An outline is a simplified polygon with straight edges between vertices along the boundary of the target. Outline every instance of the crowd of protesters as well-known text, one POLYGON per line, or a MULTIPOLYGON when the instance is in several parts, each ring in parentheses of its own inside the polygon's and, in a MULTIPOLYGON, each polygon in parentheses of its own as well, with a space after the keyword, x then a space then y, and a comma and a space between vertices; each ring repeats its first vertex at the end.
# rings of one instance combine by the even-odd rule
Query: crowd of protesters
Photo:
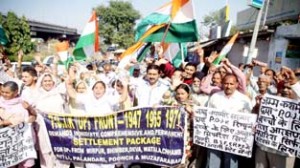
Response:
MULTIPOLYGON (((33 123, 34 133, 33 137, 39 157, 38 162, 32 158, 19 163, 18 167, 36 167, 49 168, 78 167, 94 168, 107 167, 126 167, 130 165, 120 164, 70 163, 56 159, 51 148, 51 144, 47 137, 47 131, 41 113, 69 113, 79 115, 91 114, 100 116, 137 106, 141 107, 150 106, 168 105, 184 107, 189 120, 188 126, 192 128, 193 112, 193 106, 201 106, 217 108, 227 111, 234 111, 244 113, 254 113, 258 114, 261 100, 264 95, 276 95, 300 101, 300 85, 299 81, 300 69, 293 70, 287 67, 283 67, 277 72, 258 60, 253 60, 250 64, 235 66, 225 57, 219 66, 212 63, 218 57, 218 53, 214 52, 205 57, 203 49, 199 47, 194 51, 200 62, 183 62, 180 67, 175 68, 169 60, 164 58, 162 47, 156 51, 148 54, 143 62, 138 62, 134 59, 130 60, 127 65, 122 68, 112 65, 110 61, 104 59, 100 67, 93 63, 86 65, 75 61, 67 70, 60 72, 56 68, 60 58, 56 57, 52 65, 43 65, 40 56, 36 56, 36 64, 20 69, 23 55, 21 51, 18 56, 18 71, 11 71, 9 61, 1 56, 0 75, 1 88, 0 101, 0 127, 12 126, 24 122, 33 123), (259 68, 261 74, 256 77, 253 73, 253 68, 259 68)), ((295 168, 300 166, 298 160, 272 149, 257 145, 254 145, 252 158, 247 159, 231 154, 190 144, 187 153, 186 163, 176 167, 180 167, 235 168, 241 167, 272 168, 295 168)), ((156 167, 153 165, 138 163, 135 166, 146 167, 156 167)), ((190 141, 193 135, 191 128, 189 133, 190 141)))

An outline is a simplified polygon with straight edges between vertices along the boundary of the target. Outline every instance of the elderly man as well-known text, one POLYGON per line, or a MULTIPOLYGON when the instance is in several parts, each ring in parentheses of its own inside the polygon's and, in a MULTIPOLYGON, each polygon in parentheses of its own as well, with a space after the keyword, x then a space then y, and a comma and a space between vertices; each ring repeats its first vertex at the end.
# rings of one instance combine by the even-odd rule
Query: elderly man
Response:
MULTIPOLYGON (((288 168, 292 168, 294 167, 295 157, 289 157, 288 155, 273 149, 257 144, 257 148, 255 154, 255 167, 258 168, 281 168, 283 167, 288 168)), ((295 78, 295 76, 292 71, 286 71, 285 73, 286 79, 283 88, 280 93, 277 94, 284 96, 282 97, 284 97, 292 99, 299 100, 299 99, 296 94, 293 90, 292 85, 296 85, 297 81, 297 80, 293 79, 289 80, 291 78, 295 78)), ((264 75, 260 75, 257 84, 258 84, 260 96, 259 94, 256 98, 256 104, 253 110, 254 113, 258 113, 261 102, 262 97, 269 94, 268 92, 268 88, 271 82, 271 80, 268 76, 264 75)))
MULTIPOLYGON (((226 74, 222 82, 223 87, 223 91, 218 92, 212 95, 209 100, 208 103, 208 107, 213 108, 223 109, 224 111, 233 112, 237 112, 250 113, 252 108, 251 102, 249 98, 248 97, 237 90, 238 86, 238 81, 237 77, 233 74, 226 74)), ((236 155, 224 152, 211 149, 208 149, 207 164, 206 168, 207 167, 212 168, 220 168, 222 164, 221 162, 223 161, 224 168, 238 168, 238 156, 236 155)))

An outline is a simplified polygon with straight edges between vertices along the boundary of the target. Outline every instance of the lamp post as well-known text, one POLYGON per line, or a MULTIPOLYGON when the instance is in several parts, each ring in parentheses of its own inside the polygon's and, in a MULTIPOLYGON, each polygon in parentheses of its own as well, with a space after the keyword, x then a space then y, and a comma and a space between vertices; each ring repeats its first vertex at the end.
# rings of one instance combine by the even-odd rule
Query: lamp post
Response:
POLYGON ((246 64, 249 64, 252 60, 253 56, 256 43, 259 30, 261 20, 264 7, 264 1, 261 3, 263 3, 261 8, 257 8, 258 12, 258 14, 255 25, 251 41, 249 50, 247 58, 247 60, 246 64))

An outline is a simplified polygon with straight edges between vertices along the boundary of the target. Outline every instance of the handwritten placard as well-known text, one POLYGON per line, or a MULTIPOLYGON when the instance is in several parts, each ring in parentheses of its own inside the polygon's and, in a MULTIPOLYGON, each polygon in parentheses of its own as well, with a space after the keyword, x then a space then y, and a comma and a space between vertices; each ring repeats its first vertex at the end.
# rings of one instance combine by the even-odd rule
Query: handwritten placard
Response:
POLYGON ((177 108, 173 107, 166 107, 150 108, 146 107, 127 110, 113 115, 98 117, 86 117, 51 115, 45 115, 45 121, 53 151, 56 157, 61 160, 92 163, 90 162, 107 164, 110 163, 123 163, 142 162, 171 167, 181 163, 184 153, 184 133, 178 127, 178 125, 184 127, 185 113, 177 108))
POLYGON ((199 145, 205 147, 218 150, 223 151, 234 154, 247 157, 251 157, 254 138, 253 131, 254 125, 256 121, 257 116, 253 114, 233 112, 227 112, 217 109, 201 107, 195 108, 194 127, 194 143, 199 145))
POLYGON ((281 97, 268 95, 268 96, 263 97, 261 104, 259 113, 258 122, 255 139, 258 144, 274 149, 278 151, 286 154, 290 156, 295 156, 300 158, 300 102, 298 101, 281 97))
POLYGON ((18 164, 23 161, 27 159, 32 159, 37 158, 37 155, 35 150, 34 145, 32 134, 32 129, 31 125, 22 123, 13 127, 9 127, 1 128, 0 131, 0 167, 10 167, 18 164))

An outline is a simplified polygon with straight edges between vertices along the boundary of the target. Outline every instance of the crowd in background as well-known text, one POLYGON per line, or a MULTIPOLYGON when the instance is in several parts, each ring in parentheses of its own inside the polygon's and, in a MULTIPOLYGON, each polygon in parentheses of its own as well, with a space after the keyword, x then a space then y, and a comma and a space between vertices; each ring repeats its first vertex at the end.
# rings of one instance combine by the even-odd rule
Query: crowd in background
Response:
MULTIPOLYGON (((300 95, 300 68, 293 70, 287 67, 282 67, 279 71, 275 71, 262 62, 254 60, 249 64, 234 65, 225 57, 219 65, 212 64, 214 60, 219 56, 217 52, 213 52, 209 55, 205 55, 202 48, 198 47, 194 52, 198 62, 183 62, 180 67, 175 68, 169 60, 164 57, 162 48, 158 48, 155 52, 150 52, 142 62, 132 59, 123 67, 117 67, 119 53, 115 53, 116 61, 112 61, 104 55, 101 64, 94 63, 84 64, 75 61, 64 71, 57 70, 59 59, 57 55, 52 65, 43 64, 40 56, 36 56, 34 65, 21 68, 23 53, 19 51, 17 71, 12 71, 8 60, 2 57, 2 62, 0 66, 0 81, 1 85, 0 104, 0 127, 12 126, 24 122, 33 123, 34 133, 33 137, 39 157, 39 162, 33 159, 24 160, 18 167, 34 167, 50 168, 55 167, 59 168, 70 167, 71 163, 57 160, 53 153, 50 142, 47 137, 47 131, 41 113, 68 113, 78 115, 85 115, 89 114, 102 116, 133 107, 138 107, 168 105, 184 107, 189 120, 190 131, 188 135, 192 142, 193 131, 192 133, 193 106, 203 106, 244 113, 253 113, 258 114, 261 100, 264 95, 276 95, 299 101, 300 95), (252 71, 256 68, 260 68, 260 75, 254 76, 252 71)), ((215 168, 226 167, 235 168, 239 167, 274 168, 295 168, 300 166, 296 159, 274 150, 257 145, 254 145, 252 158, 246 159, 233 154, 205 148, 194 145, 190 145, 187 155, 186 163, 177 167, 186 167, 190 166, 215 168)), ((126 167, 130 165, 118 164, 72 163, 72 166, 77 167, 95 168, 100 167, 126 167)), ((141 163, 139 167, 154 167, 156 166, 141 163)))

